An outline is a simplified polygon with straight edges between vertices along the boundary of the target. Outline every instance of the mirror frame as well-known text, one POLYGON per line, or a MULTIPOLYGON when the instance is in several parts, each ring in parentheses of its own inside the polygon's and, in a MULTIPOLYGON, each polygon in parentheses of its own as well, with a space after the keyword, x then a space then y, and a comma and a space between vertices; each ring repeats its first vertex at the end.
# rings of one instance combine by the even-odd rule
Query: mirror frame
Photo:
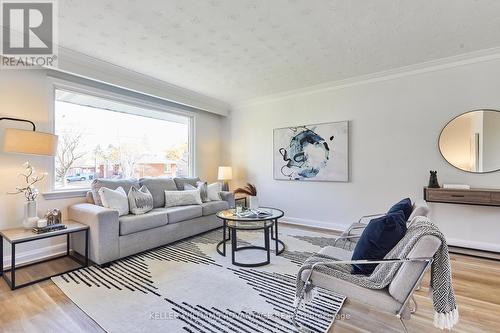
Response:
POLYGON ((446 159, 441 149, 440 144, 440 140, 444 130, 451 123, 456 119, 464 115, 472 112, 481 111, 491 111, 500 113, 500 110, 488 108, 482 108, 480 109, 476 109, 464 112, 454 117, 445 124, 441 130, 438 137, 437 144, 440 154, 445 161, 450 165, 456 169, 465 172, 478 175, 485 174, 487 174, 500 171, 500 167, 494 170, 488 171, 484 171, 480 172, 465 170, 458 167, 454 165, 446 159))

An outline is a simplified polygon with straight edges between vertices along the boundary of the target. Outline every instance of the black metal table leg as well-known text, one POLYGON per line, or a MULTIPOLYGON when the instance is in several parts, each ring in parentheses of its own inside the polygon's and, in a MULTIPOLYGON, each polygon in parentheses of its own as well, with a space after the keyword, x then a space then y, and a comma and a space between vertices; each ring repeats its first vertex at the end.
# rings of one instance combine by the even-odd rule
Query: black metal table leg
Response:
POLYGON ((276 255, 280 254, 279 253, 278 242, 278 221, 279 220, 275 219, 275 227, 274 229, 275 233, 275 237, 276 255))
POLYGON ((66 246, 67 244, 66 255, 68 255, 69 257, 70 251, 70 235, 68 232, 67 237, 67 242, 66 246))
POLYGON ((236 228, 230 228, 231 238, 231 246, 232 262, 233 266, 235 263, 236 265, 235 254, 237 247, 237 241, 236 228))
POLYGON ((270 262, 270 235, 269 230, 270 229, 266 228, 264 230, 265 243, 265 247, 267 254, 267 264, 271 263, 270 262))
POLYGON ((274 219, 273 222, 273 227, 271 230, 271 240, 275 241, 276 253, 276 255, 279 255, 284 252, 285 248, 285 245, 283 241, 279 240, 278 231, 278 219, 274 219), (279 250, 280 243, 282 248, 280 249, 279 250))
MULTIPOLYGON (((11 280, 10 278, 11 284, 11 290, 13 290, 16 288, 15 279, 15 243, 12 243, 11 246, 11 280)), ((3 258, 2 259, 3 261, 3 258)))
POLYGON ((223 243, 224 241, 223 248, 223 256, 226 256, 226 237, 227 221, 225 220, 223 220, 223 243))
POLYGON ((89 257, 89 229, 86 229, 85 232, 85 267, 88 267, 89 257))

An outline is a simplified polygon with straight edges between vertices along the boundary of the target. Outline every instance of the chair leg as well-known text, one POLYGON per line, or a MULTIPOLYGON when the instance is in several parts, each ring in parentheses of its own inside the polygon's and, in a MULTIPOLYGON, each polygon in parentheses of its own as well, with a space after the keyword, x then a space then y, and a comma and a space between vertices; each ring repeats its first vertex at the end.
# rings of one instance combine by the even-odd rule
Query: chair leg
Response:
POLYGON ((410 310, 411 314, 413 314, 417 312, 418 308, 417 302, 416 301, 414 297, 414 295, 411 296, 411 300, 413 303, 414 307, 410 310))
POLYGON ((400 317, 398 318, 403 328, 403 332, 406 333, 408 333, 408 331, 403 319, 403 318, 400 317))
POLYGON ((300 333, 308 333, 312 332, 310 330, 306 328, 301 326, 297 321, 297 317, 298 311, 302 302, 303 298, 305 294, 306 287, 313 273, 314 268, 315 268, 313 264, 313 267, 311 267, 310 271, 304 284, 304 287, 298 297, 296 306, 295 307, 292 318, 292 322, 293 324, 300 333))

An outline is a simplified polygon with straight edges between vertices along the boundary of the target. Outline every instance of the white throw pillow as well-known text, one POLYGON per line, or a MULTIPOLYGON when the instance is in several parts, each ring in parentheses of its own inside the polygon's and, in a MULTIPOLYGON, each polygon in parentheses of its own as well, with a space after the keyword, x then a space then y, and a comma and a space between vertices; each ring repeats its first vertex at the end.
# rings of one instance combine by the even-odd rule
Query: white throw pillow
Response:
POLYGON ((222 183, 216 182, 218 183, 214 183, 207 185, 207 193, 208 201, 220 201, 222 200, 220 194, 220 193, 222 190, 222 183))
POLYGON ((137 215, 141 215, 147 213, 153 209, 153 196, 144 184, 139 190, 134 186, 132 186, 128 194, 129 208, 132 214, 137 215))
POLYGON ((166 208, 170 207, 190 205, 201 205, 202 203, 199 189, 194 190, 174 191, 165 191, 165 206, 166 208))
POLYGON ((206 182, 198 181, 197 183, 197 187, 194 186, 190 184, 184 184, 184 190, 194 190, 199 189, 202 202, 206 202, 211 201, 208 199, 207 188, 207 184, 206 182))
POLYGON ((98 191, 100 197, 102 202, 103 206, 104 207, 117 210, 119 212, 119 216, 121 216, 129 214, 129 202, 125 190, 121 187, 119 187, 115 190, 110 189, 105 187, 101 187, 98 191))

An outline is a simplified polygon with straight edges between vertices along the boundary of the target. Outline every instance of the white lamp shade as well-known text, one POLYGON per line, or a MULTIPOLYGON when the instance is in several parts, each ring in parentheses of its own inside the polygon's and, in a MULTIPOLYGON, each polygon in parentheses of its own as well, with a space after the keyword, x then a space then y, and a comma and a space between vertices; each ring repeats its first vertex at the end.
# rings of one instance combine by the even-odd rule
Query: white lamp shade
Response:
POLYGON ((218 180, 231 180, 232 178, 232 167, 226 166, 220 166, 218 169, 218 180))
POLYGON ((57 148, 58 137, 54 134, 9 128, 5 130, 4 143, 4 151, 6 152, 27 154, 40 155, 53 156, 56 154, 57 148))

